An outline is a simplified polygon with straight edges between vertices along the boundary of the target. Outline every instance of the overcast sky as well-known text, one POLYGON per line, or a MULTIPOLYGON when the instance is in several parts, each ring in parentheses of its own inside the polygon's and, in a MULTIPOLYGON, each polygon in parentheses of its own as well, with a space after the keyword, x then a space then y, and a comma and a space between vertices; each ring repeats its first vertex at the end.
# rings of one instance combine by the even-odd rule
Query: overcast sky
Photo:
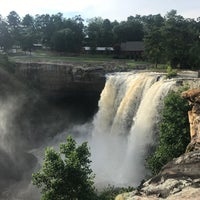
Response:
POLYGON ((8 15, 10 11, 15 11, 22 17, 26 14, 30 14, 34 16, 37 14, 55 14, 59 12, 63 13, 66 18, 75 16, 79 14, 85 19, 96 17, 109 18, 111 21, 115 19, 119 21, 126 20, 128 16, 132 15, 133 17, 137 14, 143 15, 156 14, 160 13, 163 16, 169 11, 173 9, 177 10, 178 14, 179 14, 186 18, 195 18, 200 17, 200 0, 144 0, 0 0, 0 13, 4 18, 8 15))

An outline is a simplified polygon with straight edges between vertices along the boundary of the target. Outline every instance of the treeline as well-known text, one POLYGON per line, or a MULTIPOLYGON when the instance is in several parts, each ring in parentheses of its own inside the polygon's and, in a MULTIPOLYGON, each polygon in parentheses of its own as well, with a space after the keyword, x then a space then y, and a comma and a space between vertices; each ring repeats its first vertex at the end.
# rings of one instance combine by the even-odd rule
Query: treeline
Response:
POLYGON ((53 15, 45 14, 33 16, 27 14, 22 18, 14 11, 10 12, 6 18, 0 17, 0 47, 6 52, 14 46, 19 46, 25 51, 31 51, 33 47, 33 44, 40 44, 54 51, 65 52, 80 53, 83 46, 87 46, 94 50, 97 47, 114 47, 115 53, 120 53, 120 46, 121 42, 132 41, 144 41, 145 48, 144 59, 148 60, 155 63, 169 63, 172 67, 193 68, 198 68, 200 65, 200 22, 199 17, 197 20, 185 18, 177 14, 176 10, 172 10, 163 17, 160 14, 144 16, 138 15, 128 17, 126 21, 110 21, 109 19, 95 18, 89 19, 86 24, 80 15, 75 17, 66 19, 61 12, 53 15))

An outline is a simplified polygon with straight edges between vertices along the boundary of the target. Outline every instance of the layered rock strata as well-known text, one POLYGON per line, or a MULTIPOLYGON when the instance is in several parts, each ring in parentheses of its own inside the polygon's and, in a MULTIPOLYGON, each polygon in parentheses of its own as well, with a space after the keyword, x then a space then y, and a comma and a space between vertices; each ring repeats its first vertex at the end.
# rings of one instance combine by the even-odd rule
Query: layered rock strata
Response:
POLYGON ((200 89, 192 89, 187 91, 186 91, 182 93, 182 97, 187 99, 192 108, 188 113, 189 120, 190 126, 190 131, 191 141, 189 145, 188 146, 187 151, 198 150, 200 150, 200 89))
POLYGON ((32 62, 28 63, 18 62, 16 65, 16 75, 22 79, 27 81, 34 86, 40 89, 44 93, 48 95, 52 95, 57 96, 64 94, 67 96, 83 94, 81 95, 93 95, 100 94, 104 86, 105 82, 105 71, 103 67, 99 66, 94 66, 86 67, 79 65, 68 64, 52 63, 36 63, 32 62))

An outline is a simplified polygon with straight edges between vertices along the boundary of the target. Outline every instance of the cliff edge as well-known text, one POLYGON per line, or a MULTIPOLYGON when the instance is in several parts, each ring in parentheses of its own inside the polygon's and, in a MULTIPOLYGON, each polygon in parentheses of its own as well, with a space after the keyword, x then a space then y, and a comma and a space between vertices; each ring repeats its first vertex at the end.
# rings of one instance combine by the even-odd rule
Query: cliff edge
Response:
POLYGON ((99 95, 104 87, 106 78, 105 77, 105 71, 103 67, 99 66, 94 66, 87 67, 80 65, 76 65, 68 63, 63 64, 59 63, 41 63, 43 62, 38 63, 30 62, 31 63, 23 62, 16 62, 16 68, 15 75, 22 80, 26 80, 34 86, 41 90, 44 94, 57 97, 64 95, 68 96, 79 95, 83 95, 87 96, 94 95, 99 95))

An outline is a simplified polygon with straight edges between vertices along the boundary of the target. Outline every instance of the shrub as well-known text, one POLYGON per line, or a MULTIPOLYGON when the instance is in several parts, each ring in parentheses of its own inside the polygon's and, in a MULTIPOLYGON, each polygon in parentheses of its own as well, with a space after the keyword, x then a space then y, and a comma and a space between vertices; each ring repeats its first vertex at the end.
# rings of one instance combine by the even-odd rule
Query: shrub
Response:
POLYGON ((177 70, 173 70, 171 66, 167 66, 167 76, 166 74, 167 78, 172 78, 177 76, 177 70))

